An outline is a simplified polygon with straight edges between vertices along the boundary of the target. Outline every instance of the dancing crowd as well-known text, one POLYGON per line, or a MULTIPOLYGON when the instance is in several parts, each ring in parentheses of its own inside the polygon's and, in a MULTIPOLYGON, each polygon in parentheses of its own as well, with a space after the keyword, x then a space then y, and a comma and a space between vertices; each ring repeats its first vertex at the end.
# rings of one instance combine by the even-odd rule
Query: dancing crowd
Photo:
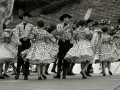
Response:
POLYGON ((40 19, 36 21, 37 27, 33 26, 29 21, 32 16, 28 13, 24 13, 22 17, 21 16, 22 22, 19 24, 13 29, 6 29, 7 26, 4 23, 3 27, 3 31, 4 31, 0 37, 0 79, 5 79, 5 77, 9 77, 9 75, 7 75, 7 71, 10 64, 13 68, 13 69, 16 81, 19 78, 22 66, 22 71, 24 76, 24 80, 28 80, 28 75, 30 75, 30 70, 29 72, 30 65, 36 65, 36 68, 38 76, 38 80, 47 79, 46 73, 48 75, 49 75, 48 70, 50 64, 53 63, 53 67, 51 71, 57 74, 52 78, 59 78, 66 79, 66 75, 75 75, 72 71, 75 64, 80 64, 81 70, 80 74, 81 74, 83 79, 87 79, 87 76, 92 76, 90 74, 93 68, 92 65, 94 63, 98 63, 100 64, 102 68, 102 72, 103 76, 106 76, 106 66, 107 64, 108 72, 111 76, 112 75, 111 68, 111 63, 112 63, 120 59, 120 33, 119 29, 112 28, 111 21, 109 20, 107 24, 102 20, 99 22, 90 19, 86 20, 82 19, 78 21, 72 22, 70 21, 72 17, 72 16, 68 14, 64 14, 58 19, 62 22, 58 24, 51 24, 47 26, 44 25, 46 25, 45 21, 41 18, 40 19), (3 71, 3 64, 5 64, 5 68, 3 71), (17 63, 17 66, 15 67, 14 63, 17 63), (56 72, 56 68, 57 66, 57 70, 56 72))

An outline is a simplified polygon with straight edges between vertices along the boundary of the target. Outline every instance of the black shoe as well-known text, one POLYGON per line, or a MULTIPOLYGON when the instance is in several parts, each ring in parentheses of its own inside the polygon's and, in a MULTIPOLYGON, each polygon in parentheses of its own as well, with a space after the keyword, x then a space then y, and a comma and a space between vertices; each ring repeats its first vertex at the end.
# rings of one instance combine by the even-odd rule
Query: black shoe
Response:
POLYGON ((67 69, 65 68, 63 68, 63 73, 62 77, 63 75, 62 79, 66 79, 66 77, 67 69))
POLYGON ((84 79, 88 79, 87 78, 82 71, 80 73, 82 74, 82 78, 84 79))
POLYGON ((62 79, 66 79, 66 76, 63 76, 62 79))
POLYGON ((0 76, 0 79, 5 79, 5 77, 4 76, 0 76))
MULTIPOLYGON (((24 73, 21 75, 26 75, 24 73)), ((27 74, 30 75, 30 73, 27 74)))
POLYGON ((112 75, 112 73, 113 72, 109 71, 109 75, 112 75))
POLYGON ((29 71, 30 70, 26 69, 24 71, 25 76, 24 74, 24 80, 28 80, 29 71))
POLYGON ((47 79, 48 78, 44 75, 42 75, 43 79, 47 79))
POLYGON ((40 78, 39 76, 38 80, 42 80, 41 76, 40 78))
POLYGON ((16 73, 12 73, 11 75, 16 75, 16 73))
POLYGON ((8 74, 3 74, 3 76, 7 77, 11 77, 7 75, 8 74))
POLYGON ((103 76, 106 76, 106 73, 103 73, 103 76))
POLYGON ((19 79, 20 72, 20 68, 18 68, 20 67, 16 68, 16 73, 15 78, 16 80, 19 79))
POLYGON ((77 75, 75 73, 71 72, 71 75, 77 75))
POLYGON ((67 75, 77 75, 72 72, 68 72, 67 75))
POLYGON ((57 75, 52 78, 56 78, 60 79, 61 76, 59 75, 57 75))
POLYGON ((54 70, 51 70, 51 72, 56 73, 58 73, 54 70))
POLYGON ((46 75, 51 75, 47 72, 45 72, 46 75))
POLYGON ((29 76, 30 74, 30 69, 28 74, 29 76))
POLYGON ((61 68, 58 68, 57 73, 57 75, 52 78, 56 78, 60 79, 61 75, 61 68))
POLYGON ((24 80, 28 80, 28 76, 24 76, 24 80))
POLYGON ((87 74, 86 75, 90 77, 93 75, 87 74))
POLYGON ((19 76, 16 72, 15 78, 16 80, 19 79, 19 76))

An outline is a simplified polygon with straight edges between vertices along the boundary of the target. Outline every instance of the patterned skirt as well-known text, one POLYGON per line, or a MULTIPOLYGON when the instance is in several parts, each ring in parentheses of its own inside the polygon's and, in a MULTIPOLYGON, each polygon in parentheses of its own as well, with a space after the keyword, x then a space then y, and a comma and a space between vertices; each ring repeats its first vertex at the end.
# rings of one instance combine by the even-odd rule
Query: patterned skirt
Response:
POLYGON ((86 60, 92 62, 93 60, 94 54, 94 50, 93 52, 92 46, 90 42, 86 40, 81 40, 73 46, 68 52, 65 57, 65 58, 67 61, 77 63, 86 62, 86 60))
POLYGON ((47 63, 51 63, 55 61, 55 57, 58 52, 58 46, 53 44, 48 44, 44 42, 40 43, 34 43, 31 47, 31 48, 26 50, 21 53, 21 55, 25 61, 28 61, 32 64, 36 64, 47 63))
POLYGON ((100 52, 99 56, 101 61, 107 62, 108 61, 112 62, 116 61, 119 57, 120 56, 120 52, 117 48, 115 43, 112 44, 114 45, 106 44, 102 44, 100 47, 100 52))
POLYGON ((0 43, 0 63, 10 62, 10 63, 14 62, 17 58, 17 49, 10 44, 4 43, 0 43))

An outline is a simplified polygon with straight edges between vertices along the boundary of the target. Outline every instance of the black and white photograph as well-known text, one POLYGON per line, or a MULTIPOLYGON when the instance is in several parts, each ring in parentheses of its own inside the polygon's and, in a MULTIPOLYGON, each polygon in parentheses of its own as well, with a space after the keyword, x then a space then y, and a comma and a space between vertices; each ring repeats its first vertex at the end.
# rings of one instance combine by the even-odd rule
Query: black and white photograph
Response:
POLYGON ((0 0, 0 90, 120 90, 120 0, 0 0))

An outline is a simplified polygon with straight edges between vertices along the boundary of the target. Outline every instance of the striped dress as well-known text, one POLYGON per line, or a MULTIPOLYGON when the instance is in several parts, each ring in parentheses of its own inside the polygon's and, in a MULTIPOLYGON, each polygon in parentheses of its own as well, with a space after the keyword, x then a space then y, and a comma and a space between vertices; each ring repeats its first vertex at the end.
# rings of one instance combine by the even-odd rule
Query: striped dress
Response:
POLYGON ((55 59, 54 59, 58 51, 58 46, 51 41, 55 41, 54 37, 46 31, 42 29, 40 30, 41 29, 37 30, 36 29, 35 37, 35 41, 30 48, 26 50, 21 53, 22 56, 25 61, 28 61, 32 64, 37 64, 46 63, 50 63, 54 62, 55 59))
POLYGON ((99 56, 101 61, 107 62, 108 61, 113 62, 118 59, 119 55, 119 52, 118 54, 117 49, 115 43, 113 42, 113 38, 109 35, 104 35, 103 33, 102 40, 102 41, 100 45, 99 52, 100 50, 99 56))
POLYGON ((17 58, 17 49, 12 45, 11 44, 10 36, 9 33, 5 32, 2 34, 1 40, 4 40, 0 42, 0 63, 11 62, 11 63, 15 61, 17 58))
POLYGON ((84 30, 80 30, 79 27, 76 31, 75 29, 74 35, 74 39, 78 41, 77 42, 68 52, 65 57, 65 59, 69 61, 70 62, 78 63, 85 62, 87 61, 85 60, 91 61, 89 62, 93 61, 94 53, 94 51, 93 51, 91 42, 86 38, 86 34, 87 35, 85 31, 84 30))

